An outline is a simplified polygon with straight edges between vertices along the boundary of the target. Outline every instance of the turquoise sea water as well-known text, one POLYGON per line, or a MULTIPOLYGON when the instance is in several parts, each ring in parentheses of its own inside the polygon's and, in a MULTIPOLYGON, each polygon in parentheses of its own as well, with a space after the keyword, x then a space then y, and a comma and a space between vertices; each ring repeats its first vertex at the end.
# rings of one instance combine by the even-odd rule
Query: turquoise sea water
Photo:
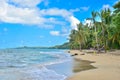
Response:
POLYGON ((0 50, 0 80, 65 80, 65 78, 71 74, 72 74, 71 67, 72 67, 71 62, 72 59, 71 58, 69 54, 66 54, 64 50, 52 49, 3 49, 5 50, 0 50))

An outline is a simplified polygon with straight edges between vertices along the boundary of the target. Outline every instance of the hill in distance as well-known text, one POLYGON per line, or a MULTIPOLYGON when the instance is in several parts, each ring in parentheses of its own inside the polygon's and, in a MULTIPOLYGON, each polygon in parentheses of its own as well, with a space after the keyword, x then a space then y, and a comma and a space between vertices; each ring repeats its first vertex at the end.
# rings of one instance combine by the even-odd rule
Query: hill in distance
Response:
POLYGON ((61 45, 57 45, 50 47, 30 47, 26 46, 14 48, 17 49, 69 49, 69 45, 70 47, 69 42, 67 42, 61 45))

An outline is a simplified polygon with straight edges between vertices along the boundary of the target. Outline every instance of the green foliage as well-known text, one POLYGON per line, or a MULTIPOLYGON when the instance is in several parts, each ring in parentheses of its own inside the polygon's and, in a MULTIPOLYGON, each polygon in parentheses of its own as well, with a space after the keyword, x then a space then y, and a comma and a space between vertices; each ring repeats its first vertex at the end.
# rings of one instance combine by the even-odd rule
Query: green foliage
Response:
POLYGON ((70 48, 70 44, 67 42, 61 45, 57 45, 52 47, 49 47, 49 49, 69 49, 70 48))
POLYGON ((115 9, 114 13, 116 13, 120 12, 120 1, 119 1, 112 7, 115 9))
POLYGON ((114 26, 115 26, 113 30, 115 31, 112 31, 111 36, 111 38, 112 42, 116 42, 115 41, 120 44, 120 13, 116 13, 116 14, 113 18, 113 22, 114 26))
POLYGON ((71 49, 80 49, 81 51, 82 46, 84 46, 87 41, 88 37, 87 39, 88 35, 88 27, 87 27, 80 23, 80 24, 77 25, 77 30, 72 30, 70 36, 69 35, 70 39, 69 38, 71 49))
POLYGON ((105 48, 104 49, 106 53, 106 50, 111 49, 120 49, 120 1, 117 2, 119 3, 117 3, 113 6, 115 10, 114 11, 112 14, 111 11, 108 7, 108 9, 101 10, 100 12, 95 12, 94 10, 91 14, 92 16, 93 17, 88 19, 91 19, 93 25, 89 26, 88 25, 84 25, 81 23, 76 26, 78 26, 77 30, 72 30, 70 36, 68 37, 70 37, 69 41, 71 50, 72 49, 77 49, 81 48, 79 49, 86 48, 95 48, 99 51, 101 48, 105 48), (95 19, 98 17, 99 17, 101 21, 99 22, 95 19))
POLYGON ((69 49, 70 47, 70 43, 68 42, 65 43, 61 45, 57 45, 52 47, 30 47, 26 46, 14 48, 17 49, 69 49))

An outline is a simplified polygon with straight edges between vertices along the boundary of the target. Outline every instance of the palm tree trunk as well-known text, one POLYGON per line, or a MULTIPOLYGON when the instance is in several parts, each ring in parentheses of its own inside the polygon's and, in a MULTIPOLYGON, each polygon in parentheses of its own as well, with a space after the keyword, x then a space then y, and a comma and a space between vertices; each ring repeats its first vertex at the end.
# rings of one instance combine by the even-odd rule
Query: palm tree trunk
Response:
POLYGON ((81 44, 82 43, 78 43, 80 44, 80 51, 82 51, 81 44))
POLYGON ((107 40, 105 40, 105 54, 107 51, 107 40))
POLYGON ((96 25, 95 27, 95 36, 96 40, 97 50, 99 53, 99 47, 97 34, 96 25))

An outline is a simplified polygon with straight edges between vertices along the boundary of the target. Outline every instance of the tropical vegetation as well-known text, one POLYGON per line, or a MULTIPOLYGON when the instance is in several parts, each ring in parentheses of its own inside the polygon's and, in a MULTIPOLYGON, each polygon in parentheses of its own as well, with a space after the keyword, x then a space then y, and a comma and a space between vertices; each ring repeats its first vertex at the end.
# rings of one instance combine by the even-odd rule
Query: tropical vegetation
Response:
POLYGON ((98 51, 98 52, 102 50, 104 50, 106 52, 107 50, 116 49, 120 49, 120 1, 119 1, 113 6, 114 10, 115 11, 112 11, 108 8, 102 9, 100 12, 94 11, 91 12, 91 16, 93 16, 91 18, 87 18, 86 20, 90 20, 91 22, 90 24, 86 24, 82 23, 77 24, 77 30, 71 30, 71 32, 69 36, 69 40, 70 48, 73 49, 80 49, 80 50, 84 49, 88 49, 92 48, 98 51))

